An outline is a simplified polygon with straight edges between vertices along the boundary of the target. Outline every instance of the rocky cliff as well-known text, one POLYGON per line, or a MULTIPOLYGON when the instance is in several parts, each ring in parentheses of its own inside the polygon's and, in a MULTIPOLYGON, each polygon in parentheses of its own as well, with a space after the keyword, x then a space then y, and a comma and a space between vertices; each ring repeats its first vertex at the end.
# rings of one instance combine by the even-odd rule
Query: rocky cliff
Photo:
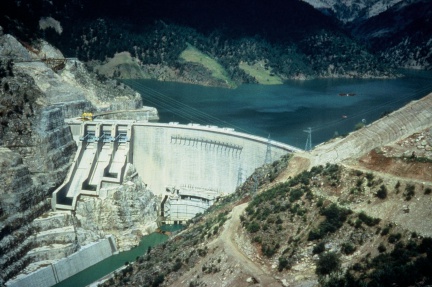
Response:
POLYGON ((327 14, 333 14, 340 20, 345 23, 354 21, 358 21, 360 19, 367 19, 371 17, 375 16, 385 11, 397 3, 401 2, 401 0, 333 0, 302 0, 305 2, 309 3, 317 9, 322 11, 327 14))
POLYGON ((142 102, 139 94, 114 81, 101 82, 86 70, 83 64, 76 59, 65 59, 60 51, 42 40, 32 46, 18 41, 11 35, 4 35, 0 27, 0 183, 0 286, 25 269, 31 270, 42 260, 57 260, 78 250, 81 246, 98 239, 105 234, 118 230, 118 241, 123 250, 137 244, 139 235, 145 233, 150 222, 154 222, 156 218, 155 199, 138 178, 131 179, 128 184, 107 195, 105 204, 101 198, 97 204, 86 201, 79 204, 80 209, 76 215, 69 212, 50 213, 50 198, 52 191, 63 182, 76 150, 76 146, 69 128, 64 121, 64 117, 79 117, 83 111, 123 110, 142 108, 142 102), (91 216, 92 205, 97 206, 97 215, 108 217, 114 210, 119 218, 114 226, 109 218, 104 224, 91 216), (130 208, 135 203, 136 209, 130 208))
POLYGON ((79 224, 79 232, 96 234, 101 238, 109 234, 113 234, 116 238, 119 250, 122 251, 137 246, 142 236, 154 231, 156 228, 157 210, 160 202, 146 186, 138 175, 133 166, 129 165, 126 177, 123 185, 105 190, 99 198, 93 197, 83 197, 77 202, 76 213, 76 217, 79 224))

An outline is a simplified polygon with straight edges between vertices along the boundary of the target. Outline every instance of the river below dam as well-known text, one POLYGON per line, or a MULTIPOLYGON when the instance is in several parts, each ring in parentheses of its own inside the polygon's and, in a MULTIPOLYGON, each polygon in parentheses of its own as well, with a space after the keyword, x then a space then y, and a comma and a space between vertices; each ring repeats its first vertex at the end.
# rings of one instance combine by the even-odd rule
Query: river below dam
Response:
POLYGON ((144 105, 157 107, 161 122, 198 123, 204 125, 214 125, 233 128, 238 131, 266 137, 304 149, 308 134, 304 131, 312 127, 312 145, 316 145, 339 135, 343 135, 353 131, 358 123, 368 124, 414 100, 420 99, 432 91, 432 72, 404 70, 404 77, 395 79, 319 79, 303 81, 287 81, 281 85, 264 85, 246 84, 233 89, 210 87, 170 82, 161 82, 153 80, 123 80, 124 83, 141 93, 144 105))
MULTIPOLYGON (((111 256, 84 270, 53 286, 54 287, 75 287, 86 286, 94 282, 112 272, 125 265, 125 263, 131 263, 135 261, 137 257, 141 256, 147 253, 148 249, 167 241, 169 237, 164 234, 155 232, 142 237, 138 246, 128 251, 121 252, 118 254, 111 256)), ((161 226, 161 230, 165 231, 174 232, 181 230, 184 226, 176 224, 178 225, 165 225, 161 226)))

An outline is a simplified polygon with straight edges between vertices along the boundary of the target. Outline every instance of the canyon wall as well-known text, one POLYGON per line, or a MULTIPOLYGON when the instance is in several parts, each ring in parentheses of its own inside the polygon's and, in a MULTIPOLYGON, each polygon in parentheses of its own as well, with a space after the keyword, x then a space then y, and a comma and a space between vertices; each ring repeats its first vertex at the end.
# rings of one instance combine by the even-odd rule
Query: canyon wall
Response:
MULTIPOLYGON (((145 191, 138 179, 131 180, 130 187, 120 187, 122 191, 114 191, 107 197, 108 201, 118 195, 134 190, 131 201, 137 198, 143 202, 136 208, 142 208, 149 216, 145 216, 135 209, 135 217, 140 217, 139 227, 135 226, 134 220, 126 216, 108 230, 91 221, 91 203, 85 202, 86 208, 84 213, 58 212, 50 212, 50 195, 63 181, 67 173, 77 147, 68 126, 64 121, 64 117, 79 117, 85 111, 95 112, 109 110, 142 108, 141 95, 112 79, 103 83, 87 71, 84 65, 77 59, 65 59, 59 50, 42 41, 30 44, 21 43, 11 35, 3 34, 0 26, 0 219, 0 286, 20 273, 33 271, 39 268, 43 262, 51 264, 78 251, 90 243, 103 238, 113 230, 118 230, 117 234, 120 238, 124 232, 127 239, 118 241, 124 250, 137 244, 139 235, 145 233, 149 221, 154 222, 156 215, 153 206, 152 195, 145 191), (52 65, 47 59, 52 58, 59 59, 60 65, 52 65)), ((125 205, 122 200, 114 199, 112 204, 95 204, 98 214, 117 212, 115 205, 125 205)), ((104 224, 108 226, 109 219, 104 224)))

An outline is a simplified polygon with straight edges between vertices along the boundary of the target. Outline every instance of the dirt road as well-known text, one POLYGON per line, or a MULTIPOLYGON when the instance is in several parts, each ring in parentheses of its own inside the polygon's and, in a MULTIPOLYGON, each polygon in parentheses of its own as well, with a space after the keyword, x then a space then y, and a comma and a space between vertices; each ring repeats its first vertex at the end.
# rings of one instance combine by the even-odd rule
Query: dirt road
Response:
POLYGON ((258 282, 256 286, 283 286, 277 280, 264 272, 259 265, 254 262, 241 251, 235 240, 236 233, 241 232, 240 216, 246 208, 248 203, 244 203, 237 206, 232 210, 231 214, 231 218, 225 222, 223 231, 218 239, 222 245, 226 253, 234 260, 238 261, 243 271, 249 273, 250 277, 255 278, 258 282))

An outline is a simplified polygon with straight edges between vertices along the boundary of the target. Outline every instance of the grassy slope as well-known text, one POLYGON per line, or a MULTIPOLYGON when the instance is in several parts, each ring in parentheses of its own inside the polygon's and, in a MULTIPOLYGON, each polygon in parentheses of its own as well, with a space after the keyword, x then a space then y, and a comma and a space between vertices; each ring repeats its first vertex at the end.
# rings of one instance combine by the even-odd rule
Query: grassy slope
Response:
POLYGON ((252 65, 247 64, 249 63, 241 62, 239 64, 239 68, 243 70, 246 73, 256 79, 259 84, 270 85, 281 84, 283 83, 281 78, 276 75, 273 75, 270 70, 266 70, 264 67, 264 61, 260 61, 252 65))
POLYGON ((180 59, 185 61, 199 64, 203 66, 211 72, 213 77, 217 79, 223 80, 228 86, 232 87, 236 86, 234 82, 227 76, 227 73, 223 67, 215 60, 209 56, 203 53, 188 43, 188 47, 179 55, 180 59))
POLYGON ((120 71, 120 78, 148 78, 141 69, 135 59, 131 56, 129 52, 122 52, 120 53, 116 53, 113 58, 109 60, 106 64, 96 67, 99 73, 107 76, 112 77, 115 71, 120 71))

